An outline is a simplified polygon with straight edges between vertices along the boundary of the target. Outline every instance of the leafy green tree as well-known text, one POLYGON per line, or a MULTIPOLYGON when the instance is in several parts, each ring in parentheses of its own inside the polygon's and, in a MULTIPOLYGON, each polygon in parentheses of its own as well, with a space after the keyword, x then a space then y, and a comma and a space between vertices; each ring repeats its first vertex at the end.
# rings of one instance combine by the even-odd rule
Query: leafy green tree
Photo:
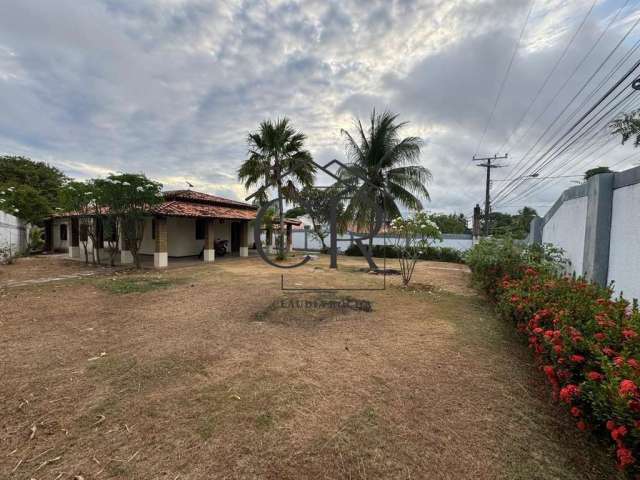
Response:
MULTIPOLYGON (((523 207, 517 214, 513 215, 501 212, 492 212, 490 215, 490 230, 493 236, 508 236, 515 239, 524 239, 527 235, 529 231, 529 226, 531 221, 537 214, 535 209, 528 207, 523 207)), ((484 215, 481 218, 481 226, 484 226, 484 215)))
POLYGON ((635 137, 633 142, 635 147, 640 146, 640 110, 635 110, 616 119, 609 124, 610 129, 614 135, 620 135, 624 145, 630 138, 635 137))
POLYGON ((39 222, 51 213, 51 205, 46 197, 42 196, 37 189, 29 185, 24 185, 8 186, 0 187, 0 209, 27 222, 35 224, 39 222))
MULTIPOLYGON (((358 118, 355 123, 356 132, 353 136, 344 129, 342 133, 346 141, 346 150, 348 161, 348 169, 342 169, 340 173, 344 180, 352 186, 352 195, 347 207, 347 215, 359 228, 367 228, 370 234, 374 234, 376 210, 378 205, 383 207, 388 218, 401 217, 400 204, 412 210, 419 210, 423 208, 422 199, 430 199, 425 185, 431 178, 431 172, 419 164, 422 141, 417 137, 400 138, 400 131, 407 123, 397 121, 397 115, 389 112, 376 114, 375 108, 371 114, 369 128, 364 127, 358 118), (359 181, 359 177, 366 178, 368 182, 359 181)), ((372 239, 369 239, 369 247, 372 248, 372 239)))
POLYGON ((592 168, 586 171, 584 176, 584 180, 588 180, 589 178, 598 174, 605 173, 611 173, 611 171, 609 167, 603 166, 598 167, 592 168))
POLYGON ((305 187, 297 196, 297 200, 312 222, 312 235, 316 237, 322 244, 322 252, 326 252, 328 248, 325 241, 330 234, 330 227, 332 206, 334 201, 336 202, 336 213, 337 223, 336 227, 339 232, 345 232, 348 221, 346 217, 343 202, 338 199, 339 192, 332 189, 320 189, 312 187, 305 187))
POLYGON ((263 121, 256 132, 249 133, 247 140, 248 146, 248 157, 241 166, 238 172, 238 176, 247 190, 258 187, 256 198, 258 205, 267 202, 267 191, 274 185, 277 189, 279 199, 279 211, 280 223, 278 247, 278 258, 283 259, 285 255, 284 228, 284 201, 293 199, 297 191, 302 187, 313 185, 316 168, 311 162, 311 154, 303 148, 306 136, 292 127, 287 117, 275 121, 269 120, 263 121))
POLYGON ((460 234, 469 233, 470 231, 468 227, 466 218, 463 213, 457 214, 432 214, 430 217, 437 225, 442 233, 449 234, 460 234))
POLYGON ((395 246, 398 252, 398 256, 403 284, 406 288, 412 277, 418 258, 437 240, 441 240, 441 233, 437 225, 426 212, 416 212, 413 216, 406 218, 398 217, 391 221, 390 225, 390 229, 395 238, 395 246))
POLYGON ((39 222, 49 215, 58 205, 59 191, 68 179, 61 171, 43 162, 36 162, 24 157, 14 156, 0 156, 0 193, 0 209, 19 217, 31 223, 39 222))
POLYGON ((144 233, 145 219, 148 215, 149 209, 161 201, 162 197, 161 190, 162 184, 150 180, 143 174, 121 173, 123 174, 112 174, 100 182, 101 198, 101 203, 109 213, 109 219, 105 222, 110 230, 110 224, 113 220, 117 221, 119 231, 123 238, 125 249, 131 251, 135 261, 136 268, 141 268, 141 258, 139 252, 144 233))
POLYGON ((60 192, 60 203, 65 211, 77 215, 81 232, 80 233, 80 242, 83 248, 85 259, 85 263, 89 263, 88 246, 88 240, 91 239, 93 247, 92 252, 92 263, 100 262, 99 253, 95 247, 97 243, 97 224, 98 220, 96 214, 99 210, 99 199, 101 194, 94 180, 88 180, 84 182, 72 181, 67 183, 60 192))

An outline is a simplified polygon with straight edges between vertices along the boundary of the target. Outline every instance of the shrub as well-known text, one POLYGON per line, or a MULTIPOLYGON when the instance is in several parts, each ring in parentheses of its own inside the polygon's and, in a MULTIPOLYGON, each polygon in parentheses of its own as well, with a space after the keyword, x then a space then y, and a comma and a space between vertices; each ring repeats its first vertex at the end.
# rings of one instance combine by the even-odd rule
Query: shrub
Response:
POLYGON ((41 251, 44 246, 44 240, 43 236, 44 234, 44 230, 38 226, 34 226, 30 229, 29 233, 28 248, 27 247, 28 252, 34 252, 41 251))
POLYGON ((559 274, 564 264, 558 261, 557 252, 547 247, 532 249, 507 245, 503 253, 496 252, 493 245, 486 244, 468 255, 474 278, 495 300, 497 309, 503 318, 513 321, 518 331, 525 336, 539 366, 551 387, 554 399, 564 404, 580 430, 589 430, 610 439, 619 466, 632 476, 640 474, 636 463, 640 456, 640 316, 636 303, 632 306, 622 298, 613 299, 611 289, 559 274), (498 258, 502 255, 506 258, 503 265, 498 258), (503 275, 497 279, 498 270, 503 275))
MULTIPOLYGON (((453 248, 447 247, 435 247, 431 246, 422 250, 423 253, 417 257, 421 260, 438 261, 458 263, 464 263, 464 257, 462 252, 453 248)), ((398 258, 398 251, 394 245, 374 245, 372 253, 374 257, 381 258, 398 258)), ((348 247, 345 251, 345 255, 350 256, 363 256, 360 250, 355 244, 348 247)))
POLYGON ((471 269, 473 282, 483 290, 494 300, 496 292, 496 286, 501 278, 505 276, 516 277, 528 266, 534 267, 543 273, 560 274, 570 262, 564 259, 562 250, 547 244, 527 246, 507 236, 508 237, 483 239, 465 254, 465 260, 471 269))

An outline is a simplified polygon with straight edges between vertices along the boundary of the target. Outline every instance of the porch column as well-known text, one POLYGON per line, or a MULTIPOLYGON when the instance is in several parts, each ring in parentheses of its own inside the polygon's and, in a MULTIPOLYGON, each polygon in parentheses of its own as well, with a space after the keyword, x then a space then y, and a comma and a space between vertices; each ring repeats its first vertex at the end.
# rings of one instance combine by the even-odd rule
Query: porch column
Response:
POLYGON ((72 217, 70 223, 70 231, 71 229, 69 242, 68 253, 70 258, 80 258, 79 235, 79 217, 72 217))
POLYGON ((127 264, 133 264, 134 260, 133 255, 126 244, 122 225, 120 225, 118 229, 119 236, 118 243, 118 247, 120 251, 120 264, 124 265, 127 264))
POLYGON ((286 251, 288 252, 292 252, 293 248, 292 247, 292 225, 287 223, 286 228, 286 251))
POLYGON ((207 219, 205 229, 205 237, 203 254, 203 258, 204 262, 214 262, 215 258, 215 251, 214 246, 215 234, 214 219, 207 219))
POLYGON ((240 257, 248 257, 249 245, 249 221, 241 221, 240 226, 240 244, 239 253, 240 257))
POLYGON ((155 217, 155 239, 154 262, 154 268, 166 268, 168 265, 168 246, 167 223, 166 217, 155 217))

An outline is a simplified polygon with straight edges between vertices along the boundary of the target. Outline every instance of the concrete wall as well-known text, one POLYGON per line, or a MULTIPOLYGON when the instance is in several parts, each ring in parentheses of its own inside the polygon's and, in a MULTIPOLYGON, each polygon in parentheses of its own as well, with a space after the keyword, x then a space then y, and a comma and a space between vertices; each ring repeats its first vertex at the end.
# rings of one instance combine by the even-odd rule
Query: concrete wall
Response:
MULTIPOLYGON (((472 244, 472 236, 465 234, 456 235, 454 234, 444 234, 442 242, 436 242, 434 246, 453 248, 461 251, 465 251, 471 248, 472 244)), ((301 250, 305 248, 305 231, 293 231, 293 249, 301 250)), ((307 249, 312 250, 321 250, 321 242, 309 231, 307 238, 307 249)), ((379 236, 374 238, 374 245, 395 245, 395 238, 388 236, 379 236)), ((352 241, 348 240, 346 241, 338 242, 338 248, 343 251, 347 249, 350 245, 352 241)), ((330 242, 328 237, 325 241, 328 247, 330 242)), ((339 236, 339 238, 350 237, 347 235, 339 236)), ((265 237, 263 233, 262 238, 264 242, 265 237)))
POLYGON ((540 238, 540 228, 542 242, 553 244, 564 249, 566 255, 572 262, 571 270, 577 274, 602 285, 613 283, 616 294, 623 293, 628 300, 640 297, 640 166, 621 172, 600 174, 590 178, 586 183, 566 190, 542 219, 537 219, 532 223, 529 240, 533 241, 536 237, 540 238))
POLYGON ((28 225, 20 219, 3 211, 0 211, 0 248, 10 248, 11 252, 20 253, 26 250, 28 241, 28 225))
POLYGON ((67 251, 71 234, 71 223, 69 219, 56 219, 52 221, 52 246, 54 251, 67 251), (66 225, 67 231, 67 240, 62 240, 60 236, 61 225, 66 225))
POLYGON ((551 218, 545 223, 542 236, 543 243, 551 243, 565 250, 567 256, 571 262, 571 272, 577 272, 579 276, 582 273, 584 249, 584 241, 586 225, 587 197, 583 196, 565 201, 557 210, 551 218))
POLYGON ((626 298, 640 298, 640 182, 636 184, 614 189, 613 194, 608 277, 610 281, 615 281, 616 292, 623 292, 626 298))

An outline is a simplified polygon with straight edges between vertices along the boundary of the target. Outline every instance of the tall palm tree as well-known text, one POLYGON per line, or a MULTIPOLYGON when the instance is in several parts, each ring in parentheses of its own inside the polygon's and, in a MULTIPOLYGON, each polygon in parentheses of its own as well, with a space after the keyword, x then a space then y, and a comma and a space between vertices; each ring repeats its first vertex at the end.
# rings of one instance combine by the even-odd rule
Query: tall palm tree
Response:
MULTIPOLYGON (((399 132, 408 122, 397 122, 397 115, 387 111, 382 114, 377 114, 374 108, 370 118, 370 124, 366 132, 359 118, 355 122, 356 132, 354 137, 345 130, 341 130, 345 138, 349 170, 343 169, 340 174, 354 185, 351 199, 347 207, 347 214, 359 228, 367 228, 372 236, 375 225, 376 205, 382 205, 389 219, 400 216, 400 205, 413 210, 421 210, 423 207, 421 199, 430 199, 426 186, 431 177, 430 171, 419 164, 421 139, 417 137, 400 138, 399 132), (368 182, 359 182, 357 177, 366 178, 368 182)), ((373 240, 369 238, 369 247, 371 248, 373 240)))
POLYGON ((279 196, 280 238, 278 249, 278 256, 284 259, 284 200, 292 200, 299 188, 312 185, 314 181, 316 167, 311 161, 311 155, 304 147, 305 135, 292 127, 288 118, 284 117, 275 121, 269 120, 262 121, 256 132, 249 133, 247 140, 248 148, 248 157, 241 166, 238 172, 238 176, 247 190, 258 187, 255 203, 262 204, 266 202, 268 189, 275 186, 279 196))

